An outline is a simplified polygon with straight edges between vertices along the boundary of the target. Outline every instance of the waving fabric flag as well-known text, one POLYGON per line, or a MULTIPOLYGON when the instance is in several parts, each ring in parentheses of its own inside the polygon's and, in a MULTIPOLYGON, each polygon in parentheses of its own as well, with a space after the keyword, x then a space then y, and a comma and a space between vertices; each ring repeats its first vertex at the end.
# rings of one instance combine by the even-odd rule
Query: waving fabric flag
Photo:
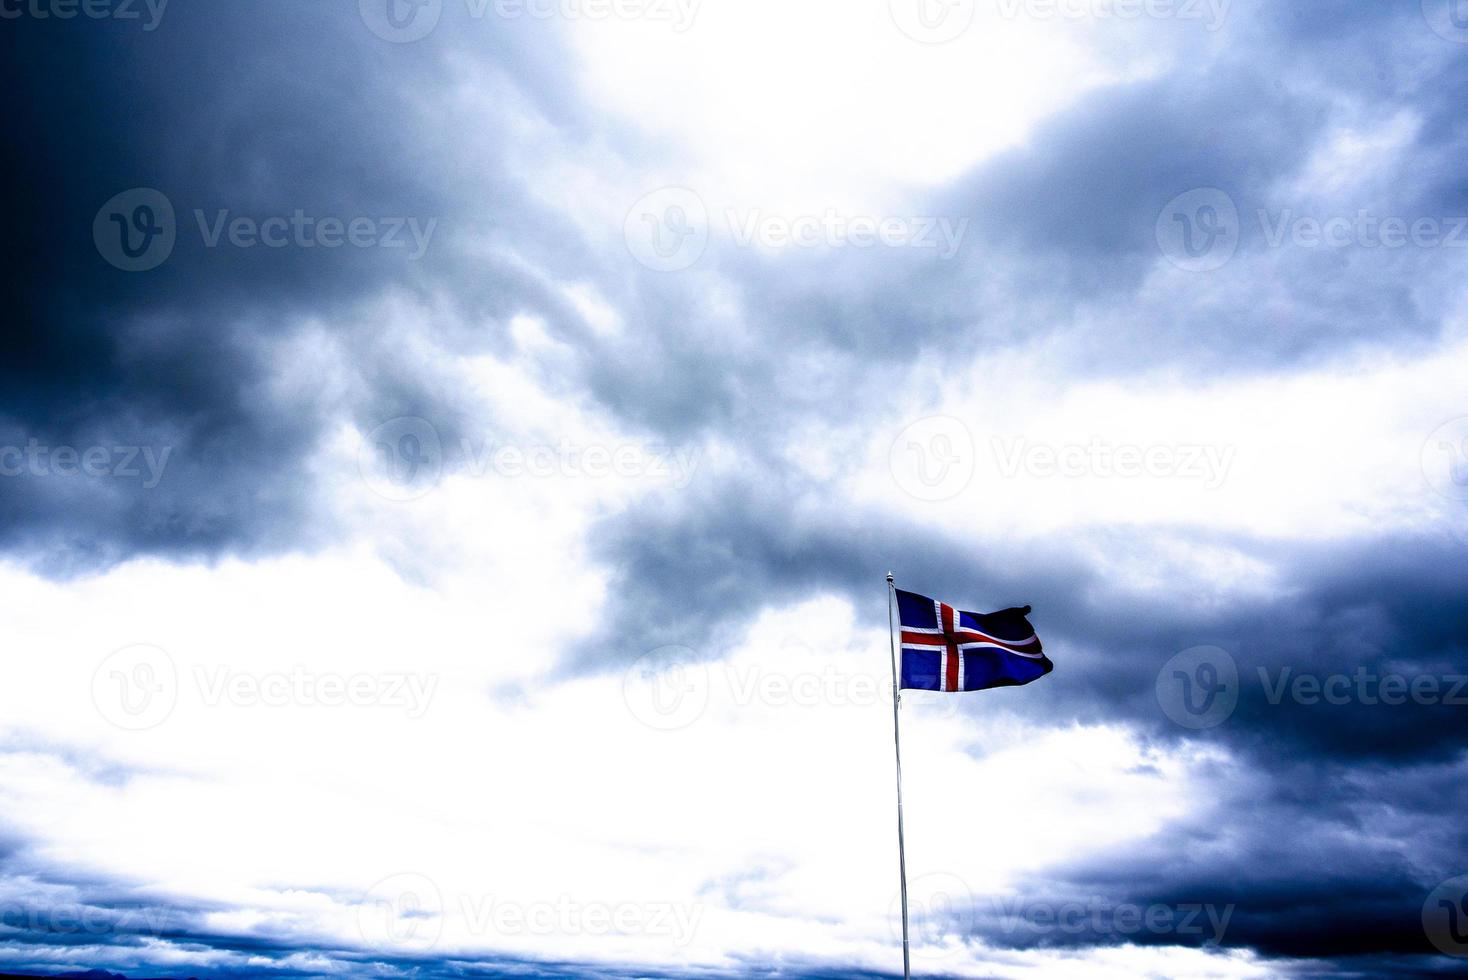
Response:
POLYGON ((918 594, 895 590, 901 628, 901 689, 959 692, 1029 684, 1053 670, 1053 664, 1044 656, 1039 639, 1026 617, 1030 610, 1028 606, 987 614, 967 612, 918 594))

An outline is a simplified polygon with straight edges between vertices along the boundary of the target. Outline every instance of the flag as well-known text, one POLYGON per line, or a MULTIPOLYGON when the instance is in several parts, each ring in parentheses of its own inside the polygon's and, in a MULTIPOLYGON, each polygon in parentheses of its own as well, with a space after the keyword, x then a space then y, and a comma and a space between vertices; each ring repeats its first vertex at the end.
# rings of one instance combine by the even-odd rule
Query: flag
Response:
POLYGON ((901 689, 953 692, 972 691, 1027 684, 1051 672, 1053 665, 1043 654, 1040 641, 1026 617, 1031 610, 1028 606, 987 614, 960 611, 951 606, 917 594, 896 590, 901 632, 901 689))

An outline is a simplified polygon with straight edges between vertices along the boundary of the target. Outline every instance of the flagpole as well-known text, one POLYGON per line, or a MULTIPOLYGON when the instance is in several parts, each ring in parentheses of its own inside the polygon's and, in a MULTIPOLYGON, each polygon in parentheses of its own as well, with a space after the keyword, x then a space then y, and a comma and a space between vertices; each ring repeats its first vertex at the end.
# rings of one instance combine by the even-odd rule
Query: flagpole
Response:
POLYGON ((893 637, 893 605, 895 598, 895 585, 893 573, 889 572, 886 578, 888 589, 889 645, 891 652, 893 679, 894 742, 896 756, 897 817, 902 925, 902 942, 904 973, 904 980, 911 979, 910 960, 907 879, 906 875, 902 793, 902 779, 899 712, 900 706, 900 683, 896 644, 893 637))

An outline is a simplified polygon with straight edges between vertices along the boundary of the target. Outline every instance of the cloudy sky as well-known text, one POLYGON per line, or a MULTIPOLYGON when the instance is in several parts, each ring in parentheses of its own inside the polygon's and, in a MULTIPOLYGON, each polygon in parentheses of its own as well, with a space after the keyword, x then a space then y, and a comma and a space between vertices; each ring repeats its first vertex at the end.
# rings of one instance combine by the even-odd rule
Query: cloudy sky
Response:
POLYGON ((1468 3, 1452 0, 311 0, 3 0, 5 352, 0 369, 0 973, 108 969, 137 977, 888 977, 901 974, 885 581, 980 612, 1028 603, 1056 672, 1030 687, 962 696, 909 693, 902 709, 915 974, 930 977, 1225 978, 1456 975, 1468 953, 1468 276, 1468 3))

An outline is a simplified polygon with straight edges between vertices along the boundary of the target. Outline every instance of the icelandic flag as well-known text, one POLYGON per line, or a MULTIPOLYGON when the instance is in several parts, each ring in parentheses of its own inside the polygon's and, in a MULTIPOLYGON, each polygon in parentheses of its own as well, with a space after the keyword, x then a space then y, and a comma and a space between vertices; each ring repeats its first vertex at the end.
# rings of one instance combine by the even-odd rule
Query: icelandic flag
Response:
POLYGON ((976 691, 1000 687, 1025 685, 1051 672, 1054 666, 1043 654, 1041 644, 1027 618, 1028 606, 987 614, 955 610, 952 606, 912 593, 896 590, 901 630, 901 689, 953 692, 976 691))

